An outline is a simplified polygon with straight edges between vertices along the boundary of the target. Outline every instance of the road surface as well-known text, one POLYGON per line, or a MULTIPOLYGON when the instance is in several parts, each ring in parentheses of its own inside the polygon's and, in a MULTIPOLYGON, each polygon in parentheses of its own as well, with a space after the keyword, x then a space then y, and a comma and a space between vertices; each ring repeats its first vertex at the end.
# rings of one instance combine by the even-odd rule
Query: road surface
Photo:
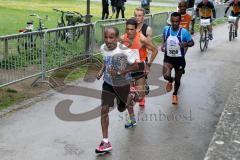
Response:
POLYGON ((199 160, 203 159, 213 134, 226 100, 238 78, 240 62, 240 47, 239 38, 232 42, 228 42, 227 25, 225 24, 214 28, 214 40, 210 42, 207 52, 200 52, 198 40, 198 36, 194 37, 196 45, 190 49, 186 56, 187 65, 185 74, 182 79, 182 83, 179 94, 179 105, 174 107, 171 103, 171 93, 163 94, 163 86, 165 83, 161 74, 161 66, 164 54, 160 53, 157 58, 151 74, 155 79, 151 88, 153 91, 150 96, 146 100, 146 108, 143 110, 136 106, 135 111, 137 115, 138 124, 135 128, 129 129, 124 129, 125 117, 125 113, 121 114, 115 108, 110 114, 110 118, 109 139, 113 146, 113 150, 111 154, 97 156, 94 151, 99 144, 102 138, 101 134, 100 117, 93 118, 98 110, 93 109, 100 105, 100 93, 102 81, 89 82, 81 81, 75 84, 75 89, 68 88, 62 91, 58 91, 52 96, 27 108, 11 114, 0 119, 0 150, 1 160, 67 160, 87 160, 100 159, 118 160, 122 159, 131 160, 161 159, 162 160, 199 160), (70 110, 70 114, 63 109, 59 102, 66 103, 72 103, 70 110), (92 110, 88 115, 78 113, 85 113, 92 110), (155 82, 159 80, 160 88, 155 82))

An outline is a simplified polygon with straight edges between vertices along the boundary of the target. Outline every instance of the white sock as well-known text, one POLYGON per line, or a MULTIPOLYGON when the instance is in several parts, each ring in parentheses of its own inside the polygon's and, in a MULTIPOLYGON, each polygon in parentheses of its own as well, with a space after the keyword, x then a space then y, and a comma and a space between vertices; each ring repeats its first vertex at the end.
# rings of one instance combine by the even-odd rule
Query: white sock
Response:
POLYGON ((103 140, 106 144, 107 143, 109 142, 108 139, 108 138, 103 138, 103 140))

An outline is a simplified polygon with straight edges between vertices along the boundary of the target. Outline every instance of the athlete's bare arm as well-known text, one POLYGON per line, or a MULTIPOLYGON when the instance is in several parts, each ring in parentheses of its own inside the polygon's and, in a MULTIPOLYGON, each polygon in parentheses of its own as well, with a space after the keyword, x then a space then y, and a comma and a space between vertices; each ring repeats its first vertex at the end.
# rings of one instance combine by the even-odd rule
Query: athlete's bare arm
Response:
POLYGON ((103 64, 102 68, 100 70, 97 75, 97 79, 99 80, 102 76, 105 70, 105 65, 103 64))
POLYGON ((148 38, 143 35, 140 36, 140 41, 143 46, 144 46, 152 52, 149 62, 150 65, 154 60, 157 55, 158 51, 156 47, 154 45, 151 40, 148 39, 150 38, 148 38))
POLYGON ((110 72, 111 76, 114 77, 117 75, 120 75, 125 76, 127 73, 132 72, 140 71, 144 71, 145 67, 144 69, 145 65, 144 67, 144 62, 136 62, 130 65, 126 68, 125 69, 120 71, 116 71, 115 69, 111 69, 110 72))
POLYGON ((163 33, 162 37, 162 41, 161 50, 163 52, 165 52, 165 35, 163 33))
POLYGON ((148 26, 146 32, 147 37, 152 41, 152 28, 148 26))

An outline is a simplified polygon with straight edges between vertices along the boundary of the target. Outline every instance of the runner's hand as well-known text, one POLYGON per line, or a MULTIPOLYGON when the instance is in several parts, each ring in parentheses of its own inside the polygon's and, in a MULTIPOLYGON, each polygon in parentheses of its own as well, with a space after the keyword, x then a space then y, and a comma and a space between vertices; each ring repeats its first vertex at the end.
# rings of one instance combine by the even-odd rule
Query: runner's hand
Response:
POLYGON ((163 44, 161 47, 161 51, 164 52, 165 52, 165 46, 163 44))
POLYGON ((114 77, 115 79, 116 74, 117 76, 117 71, 116 70, 111 68, 110 70, 109 68, 109 72, 113 79, 114 77))
POLYGON ((179 47, 183 48, 188 47, 188 43, 186 42, 182 42, 178 44, 181 46, 179 47))
POLYGON ((103 72, 104 71, 100 70, 97 75, 97 80, 98 80, 102 77, 103 73, 103 72))

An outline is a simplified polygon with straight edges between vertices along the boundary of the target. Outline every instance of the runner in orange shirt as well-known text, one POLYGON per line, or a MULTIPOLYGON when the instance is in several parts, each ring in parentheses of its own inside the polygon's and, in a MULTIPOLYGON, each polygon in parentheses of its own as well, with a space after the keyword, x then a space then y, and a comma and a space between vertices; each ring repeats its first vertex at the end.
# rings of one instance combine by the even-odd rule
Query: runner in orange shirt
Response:
MULTIPOLYGON (((141 59, 142 52, 144 47, 148 49, 152 52, 151 56, 148 61, 147 64, 148 67, 147 72, 149 72, 151 65, 155 58, 158 52, 158 51, 152 42, 149 38, 144 36, 142 33, 137 31, 137 23, 136 19, 128 19, 126 23, 126 30, 124 35, 120 38, 122 43, 129 48, 139 53, 140 59, 141 59)), ((145 96, 145 86, 142 84, 145 84, 145 77, 146 73, 142 72, 134 72, 131 74, 134 81, 134 82, 136 85, 136 91, 138 94, 138 100, 141 101, 145 96)), ((129 120, 125 125, 125 128, 130 128, 136 125, 136 120, 135 118, 133 106, 135 104, 131 104, 128 106, 129 120)), ((144 61, 142 60, 141 60, 142 62, 144 61)))
MULTIPOLYGON (((192 19, 191 14, 190 16, 187 12, 187 1, 183 0, 180 0, 178 4, 177 13, 178 11, 181 15, 180 27, 184 28, 189 31, 190 31, 190 26, 192 19)), ((168 24, 171 25, 170 18, 172 16, 170 16, 167 21, 168 24)))
POLYGON ((181 14, 181 18, 180 27, 184 28, 189 31, 190 31, 190 26, 192 17, 188 14, 187 15, 186 9, 187 11, 187 2, 185 0, 181 0, 178 4, 179 12, 181 14))

